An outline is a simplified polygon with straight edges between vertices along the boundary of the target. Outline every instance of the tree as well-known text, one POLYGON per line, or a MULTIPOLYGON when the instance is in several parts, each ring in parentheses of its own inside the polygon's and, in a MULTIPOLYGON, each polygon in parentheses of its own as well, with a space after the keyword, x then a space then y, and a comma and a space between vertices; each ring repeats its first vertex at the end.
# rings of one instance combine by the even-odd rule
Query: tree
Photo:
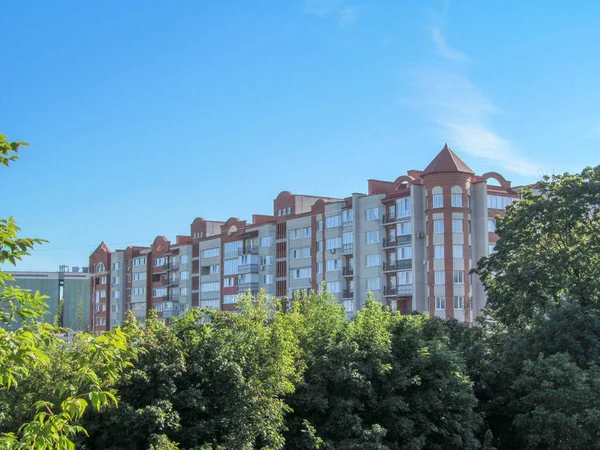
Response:
MULTIPOLYGON (((4 433, 0 437, 0 447, 10 449, 30 448, 43 449, 74 449, 73 437, 86 431, 78 423, 90 403, 96 410, 110 403, 116 404, 117 400, 105 387, 115 380, 132 355, 126 348, 125 335, 118 330, 101 336, 81 335, 76 342, 74 351, 67 351, 64 344, 58 337, 63 329, 36 321, 46 313, 44 298, 39 292, 31 293, 15 287, 9 287, 6 282, 13 279, 9 274, 0 271, 0 324, 5 325, 0 330, 0 394, 21 394, 18 384, 30 377, 35 370, 52 369, 53 357, 58 354, 68 357, 73 372, 66 376, 52 381, 52 401, 44 396, 30 397, 30 403, 15 402, 17 407, 29 414, 34 413, 34 417, 25 419, 12 429, 5 427, 7 415, 11 418, 19 415, 10 410, 0 415, 0 427, 4 433), (22 325, 15 329, 17 319, 22 325)), ((13 265, 30 251, 34 245, 42 243, 41 239, 22 238, 18 236, 19 229, 13 218, 0 219, 0 264, 9 263, 13 265)), ((6 136, 0 134, 0 164, 7 167, 18 158, 19 147, 28 145, 21 142, 8 142, 6 136)), ((6 402, 12 408, 15 404, 6 402)))

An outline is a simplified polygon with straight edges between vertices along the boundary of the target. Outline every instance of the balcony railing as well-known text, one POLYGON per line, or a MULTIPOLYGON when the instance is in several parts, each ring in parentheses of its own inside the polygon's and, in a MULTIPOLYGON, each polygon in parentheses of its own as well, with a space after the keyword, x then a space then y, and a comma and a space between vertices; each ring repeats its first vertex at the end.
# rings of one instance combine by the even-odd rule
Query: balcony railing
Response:
POLYGON ((412 259, 401 259, 396 261, 396 269, 399 270, 409 269, 412 268, 412 259))
POLYGON ((238 284, 239 293, 244 293, 249 290, 253 292, 257 292, 258 290, 258 282, 244 282, 238 284))
POLYGON ((343 276, 353 276, 354 272, 354 271, 353 267, 344 267, 343 270, 343 276))
POLYGON ((179 279, 177 278, 170 278, 165 282, 167 283, 162 285, 171 286, 178 286, 179 284, 179 279))
POLYGON ((388 248, 395 247, 396 245, 396 239, 389 239, 383 238, 382 241, 383 248, 388 248))
POLYGON ((412 241, 412 235, 408 234, 410 235, 402 235, 396 236, 396 245, 402 245, 413 242, 412 241))
POLYGON ((242 265, 238 265, 238 273, 241 274, 257 274, 258 272, 258 268, 259 268, 258 264, 246 264, 242 265))
POLYGON ((258 254, 258 247, 248 247, 244 248, 239 248, 238 251, 238 256, 241 256, 247 254, 254 254, 254 255, 258 254))
POLYGON ((413 285, 399 285, 395 286, 384 286, 384 291, 383 296, 407 296, 413 294, 413 285))
POLYGON ((178 263, 170 262, 163 265, 163 269, 167 271, 176 270, 180 269, 179 268, 179 264, 178 263))
POLYGON ((397 290, 396 286, 384 286, 383 296, 396 296, 397 294, 397 290))
POLYGON ((347 222, 343 222, 342 224, 342 227, 343 231, 348 231, 352 230, 353 226, 353 222, 351 221, 347 222))
POLYGON ((394 223, 398 220, 397 219, 395 215, 393 216, 383 215, 383 220, 382 220, 384 224, 389 224, 394 223))
POLYGON ((342 254, 349 254, 353 253, 353 243, 347 243, 342 245, 342 254))
POLYGON ((173 293, 168 295, 168 301, 173 302, 178 302, 179 300, 179 294, 173 294, 173 293))
POLYGON ((343 291, 343 299, 352 299, 354 295, 354 292, 350 290, 346 289, 344 290, 343 291))
POLYGON ((396 264, 394 263, 384 262, 383 265, 383 271, 386 272, 396 271, 397 269, 396 264))

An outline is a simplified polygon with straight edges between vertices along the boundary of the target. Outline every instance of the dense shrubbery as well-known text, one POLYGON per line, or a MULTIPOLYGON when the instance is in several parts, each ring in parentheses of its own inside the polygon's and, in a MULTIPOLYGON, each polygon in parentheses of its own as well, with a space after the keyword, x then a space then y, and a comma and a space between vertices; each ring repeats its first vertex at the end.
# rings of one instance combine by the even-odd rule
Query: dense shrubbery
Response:
MULTIPOLYGON (((121 329, 98 337, 81 334, 72 348, 65 347, 57 337, 61 329, 34 321, 43 313, 43 298, 11 288, 2 291, 0 320, 8 325, 15 318, 28 319, 31 323, 13 332, 0 328, 0 434, 0 448, 166 449, 250 449, 255 448, 332 449, 600 449, 600 171, 600 167, 573 174, 543 180, 498 222, 499 243, 495 254, 479 262, 477 271, 490 295, 487 315, 475 327, 422 315, 396 316, 372 298, 350 323, 342 310, 327 294, 294 297, 285 307, 261 295, 241 300, 239 314, 194 310, 168 327, 151 317, 143 327, 130 316, 121 329)), ((0 221, 0 262, 13 262, 30 249, 36 240, 18 238, 14 221, 0 221)), ((18 145, 1 138, 0 164, 13 161, 18 145)), ((0 289, 8 276, 0 271, 0 289)))

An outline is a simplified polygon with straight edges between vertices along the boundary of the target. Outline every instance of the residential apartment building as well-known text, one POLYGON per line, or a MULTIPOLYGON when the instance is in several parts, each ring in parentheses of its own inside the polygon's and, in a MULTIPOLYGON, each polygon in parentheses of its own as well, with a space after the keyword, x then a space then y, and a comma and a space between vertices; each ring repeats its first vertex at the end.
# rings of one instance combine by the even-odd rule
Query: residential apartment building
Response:
POLYGON ((264 289, 267 294, 279 297, 291 296, 296 291, 318 290, 324 280, 328 290, 345 309, 350 317, 363 306, 368 292, 398 312, 425 311, 440 317, 471 321, 481 312, 486 300, 483 287, 477 277, 468 273, 479 259, 492 251, 497 238, 494 232, 494 216, 503 214, 505 207, 520 196, 499 173, 488 173, 478 176, 446 145, 424 170, 411 170, 393 181, 369 180, 367 194, 355 193, 345 198, 296 195, 284 190, 273 200, 273 215, 253 215, 251 222, 232 217, 224 222, 196 218, 191 224, 189 236, 177 236, 175 244, 159 236, 150 247, 130 247, 112 252, 103 242, 90 257, 92 318, 89 325, 96 331, 102 331, 120 324, 127 308, 142 322, 149 308, 156 309, 160 318, 166 321, 192 307, 213 308, 228 311, 236 310, 239 295, 264 289))

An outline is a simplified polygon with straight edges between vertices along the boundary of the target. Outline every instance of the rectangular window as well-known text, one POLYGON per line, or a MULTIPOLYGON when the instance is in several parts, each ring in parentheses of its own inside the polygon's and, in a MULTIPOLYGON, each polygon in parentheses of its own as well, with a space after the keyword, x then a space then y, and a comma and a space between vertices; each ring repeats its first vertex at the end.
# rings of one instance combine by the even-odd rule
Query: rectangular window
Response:
POLYGON ((335 259, 333 260, 327 260, 326 263, 326 271, 334 271, 341 270, 342 266, 341 261, 341 259, 335 259))
MULTIPOLYGON (((183 280, 188 280, 189 278, 190 272, 188 271, 181 271, 180 274, 180 279, 183 280)), ((217 265, 217 269, 218 271, 218 267, 217 265)))
POLYGON ((488 252, 490 255, 494 253, 495 251, 495 244, 489 244, 488 247, 488 252))
POLYGON ((495 233, 496 226, 495 221, 494 219, 490 218, 488 220, 488 232, 493 233, 495 233))
POLYGON ((153 298, 166 296, 167 294, 167 289, 165 288, 158 288, 152 290, 152 296, 153 298))
POLYGON ((101 292, 100 290, 100 298, 106 298, 106 291, 102 290, 101 292))
POLYGON ((326 228, 330 228, 337 227, 341 226, 341 217, 342 216, 338 215, 337 216, 333 216, 329 217, 326 218, 326 228))
POLYGON ((464 246, 462 245, 453 245, 453 258, 460 259, 460 258, 464 258, 464 246))
POLYGON ((120 297, 120 291, 113 291, 112 294, 112 298, 115 299, 119 299, 120 297))
POLYGON ((398 285, 411 285, 412 283, 412 272, 410 271, 405 271, 401 272, 398 272, 397 275, 398 285))
POLYGON ((338 281, 334 282, 327 282, 326 286, 327 292, 328 292, 333 294, 341 292, 341 283, 338 281))
POLYGON ((116 276, 118 277, 112 277, 111 284, 115 285, 120 284, 120 277, 116 276))
POLYGON ((146 280, 146 273, 144 272, 140 272, 138 273, 133 273, 133 281, 142 281, 146 280))
POLYGON ((135 266, 139 266, 146 265, 146 257, 142 257, 134 259, 133 264, 135 266))
POLYGON ((372 278, 368 278, 366 279, 366 283, 367 291, 372 291, 381 289, 380 288, 380 279, 379 277, 376 277, 372 278))
POLYGON ((464 297, 462 296, 454 296, 454 309, 461 310, 465 309, 464 308, 464 297))
MULTIPOLYGON (((220 265, 218 264, 214 265, 210 265, 209 268, 209 274, 218 274, 220 269, 220 265)), ((182 273, 183 275, 183 272, 182 273)))
POLYGON ((233 277, 223 278, 223 287, 233 287, 234 285, 234 279, 233 277))
POLYGON ((312 237, 312 228, 310 227, 307 227, 303 228, 303 236, 304 238, 308 238, 312 237))
POLYGON ((234 295, 224 295, 223 298, 223 304, 234 304, 238 302, 238 297, 240 296, 236 294, 234 295))
POLYGON ((435 220, 433 221, 434 229, 434 233, 443 233, 444 231, 444 221, 442 220, 435 220))
POLYGON ((302 258, 310 258, 311 256, 311 248, 309 247, 305 247, 303 248, 302 249, 302 258))
POLYGON ((464 270, 454 270, 453 273, 453 283, 456 284, 464 284, 464 270))
POLYGON ((397 208, 397 216, 398 218, 411 216, 411 199, 409 198, 403 198, 405 199, 401 199, 397 200, 396 204, 397 208))
POLYGON ((397 224, 397 228, 396 228, 398 236, 403 235, 410 235, 412 231, 411 221, 406 221, 408 222, 402 222, 397 224))
POLYGON ((201 283, 201 292, 218 292, 219 290, 219 282, 210 282, 206 283, 201 283))
POLYGON ((271 255, 265 255, 267 256, 263 256, 260 258, 260 262, 261 266, 269 266, 273 264, 273 256, 271 255))
POLYGON ((343 306, 345 310, 346 313, 353 312, 354 310, 354 301, 352 300, 344 300, 343 302, 343 306))
POLYGON ((301 229, 295 229, 290 231, 290 239, 292 240, 296 240, 301 238, 302 237, 301 233, 301 229))
POLYGON ((434 271, 434 284, 438 285, 445 284, 445 271, 434 271))
POLYGON ((181 287, 180 290, 180 296, 187 296, 188 294, 188 288, 186 287, 181 287))
POLYGON ((323 273, 323 264, 322 262, 318 262, 317 265, 317 273, 323 273))
POLYGON ((300 259, 301 257, 301 249, 294 249, 291 251, 292 255, 292 259, 300 259))
POLYGON ((515 199, 508 197, 492 195, 488 195, 487 197, 488 209, 497 209, 502 210, 512 203, 515 199))
POLYGON ((403 260, 412 259, 412 247, 399 247, 397 251, 397 259, 399 260, 403 260))
POLYGON ((120 270, 120 263, 118 262, 115 263, 114 262, 112 266, 113 270, 120 270))
POLYGON ((342 212, 342 221, 345 222, 352 222, 353 220, 353 210, 345 210, 343 211, 342 212))
POLYGON ((433 208, 442 208, 443 206, 443 194, 433 194, 433 208))
POLYGON ((376 208, 372 208, 368 209, 365 210, 365 220, 367 221, 371 221, 378 220, 379 218, 379 209, 377 206, 376 208))
POLYGON ((446 308, 446 302, 445 297, 435 297, 435 309, 438 310, 445 310, 446 308))
POLYGON ((394 205, 390 205, 388 208, 388 217, 391 219, 395 218, 395 207, 394 205))
POLYGON ((318 220, 317 223, 317 231, 322 231, 323 229, 323 222, 322 220, 318 220))
POLYGON ((452 231, 455 232, 463 232, 463 220, 461 219, 453 219, 452 222, 452 231))
POLYGON ((183 264, 184 264, 188 263, 189 259, 188 260, 188 255, 181 255, 180 258, 180 263, 183 264))
POLYGON ((102 278, 101 276, 101 284, 106 284, 107 282, 107 277, 103 276, 102 278))
POLYGON ((437 259, 443 259, 444 257, 444 246, 442 245, 434 245, 434 258, 437 259))
POLYGON ((451 195, 451 206, 454 207, 463 207, 462 194, 458 194, 454 193, 452 194, 451 195))
POLYGON ((267 285, 273 284, 273 274, 266 274, 262 275, 262 283, 265 284, 269 284, 267 285))
POLYGON ((219 255, 220 250, 217 246, 217 248, 207 249, 202 252, 202 257, 205 258, 218 257, 219 255))
POLYGON ((115 313, 119 311, 119 305, 112 305, 111 308, 111 312, 115 312, 115 313))
POLYGON ((321 241, 317 241, 317 252, 322 252, 323 248, 323 242, 321 241))
POLYGON ((381 239, 380 238, 380 231, 371 231, 365 233, 365 244, 370 244, 379 243, 381 239))
POLYGON ((305 279, 310 278, 311 272, 311 268, 303 268, 301 269, 295 269, 291 271, 292 273, 292 279, 305 279))
POLYGON ((337 237, 339 238, 332 238, 326 239, 326 250, 339 249, 342 245, 341 238, 337 237))
POLYGON ((369 267, 375 267, 380 265, 381 263, 381 259, 380 254, 373 254, 371 255, 366 255, 366 266, 369 267))
POLYGON ((272 236, 265 236, 267 237, 263 237, 260 239, 260 243, 261 247, 269 247, 273 245, 273 240, 272 236))
POLYGON ((237 274, 240 260, 238 257, 237 259, 227 260, 224 261, 224 272, 223 270, 224 275, 228 275, 237 274))

